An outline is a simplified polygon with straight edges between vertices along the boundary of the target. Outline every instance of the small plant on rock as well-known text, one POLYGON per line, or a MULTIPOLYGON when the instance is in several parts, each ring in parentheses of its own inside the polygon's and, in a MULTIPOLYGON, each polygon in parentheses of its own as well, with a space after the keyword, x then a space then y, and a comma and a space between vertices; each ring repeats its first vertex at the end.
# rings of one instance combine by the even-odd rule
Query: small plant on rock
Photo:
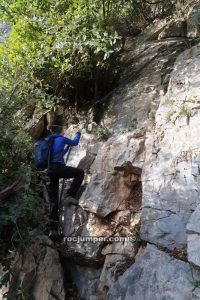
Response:
POLYGON ((191 110, 188 108, 184 106, 183 105, 180 109, 179 114, 179 116, 181 116, 189 118, 191 117, 191 110))
POLYGON ((96 139, 103 140, 104 140, 104 141, 108 139, 110 134, 109 133, 108 129, 102 126, 102 125, 98 125, 92 129, 92 133, 98 138, 96 139))

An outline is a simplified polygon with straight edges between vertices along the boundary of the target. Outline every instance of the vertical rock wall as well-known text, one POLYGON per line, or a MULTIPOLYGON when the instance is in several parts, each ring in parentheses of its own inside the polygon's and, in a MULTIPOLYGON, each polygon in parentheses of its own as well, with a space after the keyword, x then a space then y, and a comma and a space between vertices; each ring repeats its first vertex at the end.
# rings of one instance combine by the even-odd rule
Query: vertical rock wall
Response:
POLYGON ((187 237, 186 226, 192 213, 197 207, 200 201, 199 184, 199 155, 200 147, 199 124, 199 80, 200 52, 198 46, 190 49, 181 54, 174 65, 174 70, 170 77, 170 82, 167 94, 162 100, 156 115, 156 123, 155 134, 147 139, 146 144, 147 153, 146 160, 146 166, 143 172, 142 180, 143 182, 143 198, 142 221, 141 235, 143 239, 170 249, 177 248, 186 247, 187 243, 187 237))
MULTIPOLYGON (((100 254, 95 260, 104 258, 103 267, 95 281, 101 292, 93 294, 88 293, 85 299, 187 299, 199 299, 199 289, 194 287, 199 283, 200 276, 188 262, 199 265, 199 229, 198 225, 199 215, 199 137, 198 133, 199 113, 199 50, 198 46, 191 48, 192 43, 186 36, 185 29, 181 28, 185 23, 172 21, 161 35, 162 30, 158 30, 156 34, 149 36, 149 40, 159 38, 159 42, 155 41, 149 42, 146 36, 146 41, 136 47, 129 42, 127 50, 129 56, 124 57, 128 72, 123 74, 118 88, 111 95, 111 103, 102 121, 102 125, 108 129, 112 136, 108 141, 100 145, 94 161, 89 170, 91 176, 86 189, 79 201, 80 208, 88 213, 80 235, 98 236, 102 234, 115 236, 116 232, 111 219, 129 233, 137 232, 137 243, 123 243, 96 244, 91 247, 81 245, 82 255, 82 262, 86 259, 91 261, 88 255, 88 249, 100 254), (142 187, 142 216, 140 222, 141 202, 134 209, 134 205, 137 201, 135 188, 139 181, 142 187), (173 35, 173 29, 176 25, 181 35, 177 39, 173 35), (145 250, 145 242, 155 243, 156 247, 149 244, 145 250), (122 223, 128 218, 133 223, 122 223), (123 219, 117 219, 120 213, 123 219), (131 224, 135 224, 130 232, 131 224), (188 251, 188 257, 184 254, 188 251)), ((87 276, 83 268, 79 274, 79 278, 87 276)), ((81 251, 75 246, 75 252, 81 251)), ((120 236, 120 230, 116 233, 120 236)))
MULTIPOLYGON (((111 135, 107 141, 98 141, 96 135, 84 131, 80 146, 73 150, 67 164, 75 166, 80 165, 85 171, 85 190, 80 197, 78 206, 71 204, 63 205, 63 231, 66 237, 58 247, 64 258, 63 263, 71 273, 79 293, 80 299, 87 300, 115 299, 156 300, 170 299, 183 300, 200 299, 199 285, 200 279, 199 272, 192 265, 200 266, 200 196, 199 192, 200 160, 199 116, 200 102, 199 89, 200 51, 198 46, 192 47, 195 41, 187 38, 192 32, 185 29, 186 19, 159 21, 136 39, 127 41, 125 52, 122 57, 124 68, 118 86, 108 96, 110 103, 101 123, 111 135)), ((18 273, 24 287, 28 288, 34 299, 66 299, 61 267, 58 254, 51 243, 42 248, 36 242, 34 248, 34 256, 25 256, 25 261, 19 263, 21 267, 18 273)), ((68 132, 69 136, 73 135, 77 128, 71 127, 68 132)), ((195 28, 193 37, 198 37, 198 28, 195 28)), ((190 9, 188 19, 188 25, 192 13, 190 9)))

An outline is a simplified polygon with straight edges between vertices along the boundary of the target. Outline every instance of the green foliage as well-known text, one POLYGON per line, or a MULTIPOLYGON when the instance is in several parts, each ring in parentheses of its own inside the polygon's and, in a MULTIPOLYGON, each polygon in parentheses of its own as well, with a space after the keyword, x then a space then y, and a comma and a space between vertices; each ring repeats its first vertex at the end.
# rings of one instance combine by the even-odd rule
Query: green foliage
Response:
POLYGON ((173 107, 167 111, 165 115, 166 122, 170 122, 171 118, 176 112, 176 111, 173 107))
POLYGON ((45 206, 44 201, 39 195, 42 189, 42 185, 39 182, 36 174, 30 173, 30 170, 27 169, 25 173, 25 168, 21 170, 18 170, 18 174, 24 175, 24 187, 23 191, 14 196, 12 196, 4 203, 0 203, 0 240, 1 244, 0 253, 0 263, 4 265, 7 263, 7 257, 9 257, 10 251, 14 251, 23 248, 25 244, 29 241, 29 231, 36 227, 42 223, 45 223, 45 206))
POLYGON ((200 281, 196 280, 195 281, 194 279, 193 284, 195 288, 199 288, 200 286, 200 281))
MULTIPOLYGON (((12 196, 4 202, 0 204, 0 245, 1 243, 0 252, 0 263, 4 268, 4 274, 0 280, 0 286, 10 284, 12 281, 12 286, 10 287, 8 292, 4 294, 4 298, 12 300, 17 299, 17 296, 21 294, 20 281, 16 280, 13 282, 12 262, 16 252, 24 251, 29 243, 31 242, 30 231, 42 225, 45 226, 46 221, 44 200, 39 196, 43 187, 39 182, 36 174, 32 173, 30 169, 24 167, 16 171, 17 174, 24 177, 24 189, 19 193, 14 196, 12 196)), ((4 179, 4 183, 9 183, 4 179)))
MULTIPOLYGON (((112 71, 110 78, 102 88, 99 87, 103 76, 110 70, 117 42, 120 38, 115 30, 114 25, 119 15, 121 5, 121 1, 96 0, 92 1, 74 0, 67 1, 57 0, 35 0, 31 1, 25 0, 7 1, 1 1, 0 18, 11 25, 11 31, 9 35, 0 46, 0 124, 1 128, 0 145, 0 162, 1 166, 0 183, 0 190, 5 189, 20 177, 24 177, 24 189, 16 194, 12 194, 4 202, 0 202, 0 262, 4 267, 5 274, 1 281, 2 285, 11 279, 11 266, 13 253, 25 248, 30 239, 29 233, 32 229, 45 222, 45 208, 44 201, 40 196, 42 188, 36 173, 31 170, 31 164, 33 144, 26 129, 32 114, 27 114, 27 107, 41 109, 55 107, 59 102, 67 106, 76 104, 80 107, 85 103, 93 103, 93 98, 97 98, 108 89, 107 83, 112 82, 112 71)), ((16 288, 4 296, 8 299, 14 299, 19 290, 20 282, 16 288)))
POLYGON ((97 125, 97 126, 93 128, 92 133, 98 138, 96 139, 103 140, 107 140, 109 138, 110 134, 107 129, 108 128, 106 128, 101 125, 97 125))
POLYGON ((133 131, 133 130, 137 129, 138 123, 137 119, 135 118, 134 118, 131 123, 128 129, 128 131, 133 131))
MULTIPOLYGON (((32 172, 30 165, 30 161, 32 157, 32 150, 33 144, 25 129, 26 121, 23 111, 24 106, 27 103, 21 98, 20 89, 15 88, 15 95, 5 80, 0 87, 0 124, 1 128, 0 145, 0 163, 1 167, 0 178, 0 191, 9 186, 16 180, 22 177, 24 187, 19 194, 12 194, 2 202, 0 202, 0 264, 4 266, 4 271, 8 270, 6 274, 1 280, 1 284, 10 279, 11 270, 12 254, 16 251, 20 251, 29 241, 29 231, 45 222, 44 214, 45 210, 44 200, 39 195, 42 189, 41 185, 39 182, 37 174, 32 172)), ((16 299, 15 297, 18 293, 18 285, 5 295, 6 299, 16 299)))
POLYGON ((10 275, 11 275, 9 271, 5 272, 7 273, 3 273, 5 274, 1 276, 0 281, 0 290, 3 286, 7 285, 10 279, 10 275))
MULTIPOLYGON (((3 295, 3 299, 4 298, 8 300, 15 300, 19 298, 17 298, 21 293, 20 289, 21 290, 20 286, 21 284, 20 280, 17 280, 13 286, 12 285, 12 289, 7 292, 3 295)), ((10 269, 9 271, 5 272, 0 278, 0 290, 3 286, 7 286, 12 277, 12 273, 10 269)))
POLYGON ((118 75, 116 65, 116 45, 121 39, 115 28, 118 23, 129 18, 132 23, 145 23, 146 25, 157 17, 164 16, 172 10, 175 1, 170 0, 155 2, 136 0, 67 0, 53 0, 43 1, 35 0, 31 1, 25 0, 8 0, 1 3, 0 18, 10 23, 12 29, 8 39, 0 48, 0 68, 6 69, 6 83, 21 92, 21 96, 29 103, 34 101, 43 100, 43 105, 49 99, 51 103, 60 103, 67 105, 75 105, 76 107, 88 109, 88 106, 93 106, 95 101, 107 93, 118 75), (12 74, 12 84, 7 77, 12 74))
POLYGON ((140 0, 131 0, 126 2, 127 3, 126 8, 124 11, 125 13, 125 19, 130 21, 133 25, 141 29, 145 28, 147 26, 156 19, 160 19, 165 17, 169 15, 173 12, 178 1, 174 0, 162 0, 158 1, 140 0))
POLYGON ((106 73, 110 66, 110 58, 114 55, 116 43, 120 38, 115 30, 113 25, 117 19, 122 5, 122 1, 81 0, 61 1, 54 0, 48 1, 41 1, 35 0, 31 2, 27 0, 13 1, 3 1, 2 8, 2 16, 7 22, 11 23, 12 30, 7 40, 0 50, 2 61, 2 65, 7 66, 7 71, 18 84, 22 93, 29 98, 29 102, 35 98, 35 91, 42 91, 41 97, 45 99, 50 96, 55 100, 66 103, 66 99, 70 99, 72 105, 78 101, 78 105, 81 106, 81 101, 88 101, 87 97, 98 97, 96 85, 101 79, 100 72, 106 73), (85 92, 85 88, 81 84, 82 79, 86 85, 89 85, 92 92, 85 92), (18 79, 23 77, 22 82, 18 79), (27 84, 32 86, 27 88, 27 84))
POLYGON ((179 114, 181 116, 189 118, 191 117, 191 113, 192 114, 190 109, 184 106, 183 105, 180 109, 179 114))
POLYGON ((12 288, 12 289, 7 292, 3 295, 3 299, 4 298, 8 300, 24 299, 23 295, 21 291, 21 282, 22 281, 18 280, 17 281, 12 288))

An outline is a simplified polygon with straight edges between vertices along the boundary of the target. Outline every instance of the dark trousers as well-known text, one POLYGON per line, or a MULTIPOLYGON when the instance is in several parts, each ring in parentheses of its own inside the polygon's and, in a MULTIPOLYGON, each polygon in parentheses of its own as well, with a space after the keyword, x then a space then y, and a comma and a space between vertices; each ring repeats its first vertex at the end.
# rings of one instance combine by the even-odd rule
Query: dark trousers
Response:
MULTIPOLYGON (((67 193, 70 196, 75 197, 78 190, 84 178, 84 172, 82 169, 73 167, 67 166, 66 165, 57 163, 59 164, 52 164, 48 173, 50 180, 49 189, 48 187, 49 193, 50 209, 49 216, 50 220, 54 222, 55 224, 58 223, 59 219, 58 208, 59 210, 59 180, 60 178, 64 178, 68 179, 73 178, 73 181, 67 193)), ((56 227, 56 224, 55 226, 52 227, 56 227)))

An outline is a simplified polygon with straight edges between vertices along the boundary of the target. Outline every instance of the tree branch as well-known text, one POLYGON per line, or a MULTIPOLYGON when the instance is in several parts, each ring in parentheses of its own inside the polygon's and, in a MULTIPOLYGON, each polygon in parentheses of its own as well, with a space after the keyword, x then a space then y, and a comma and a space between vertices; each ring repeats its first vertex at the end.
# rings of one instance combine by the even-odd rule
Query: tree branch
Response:
POLYGON ((10 197, 8 196, 10 196, 17 193, 18 192, 23 189, 24 185, 24 181, 22 177, 21 177, 17 180, 11 185, 0 191, 0 202, 4 201, 6 199, 10 197))

